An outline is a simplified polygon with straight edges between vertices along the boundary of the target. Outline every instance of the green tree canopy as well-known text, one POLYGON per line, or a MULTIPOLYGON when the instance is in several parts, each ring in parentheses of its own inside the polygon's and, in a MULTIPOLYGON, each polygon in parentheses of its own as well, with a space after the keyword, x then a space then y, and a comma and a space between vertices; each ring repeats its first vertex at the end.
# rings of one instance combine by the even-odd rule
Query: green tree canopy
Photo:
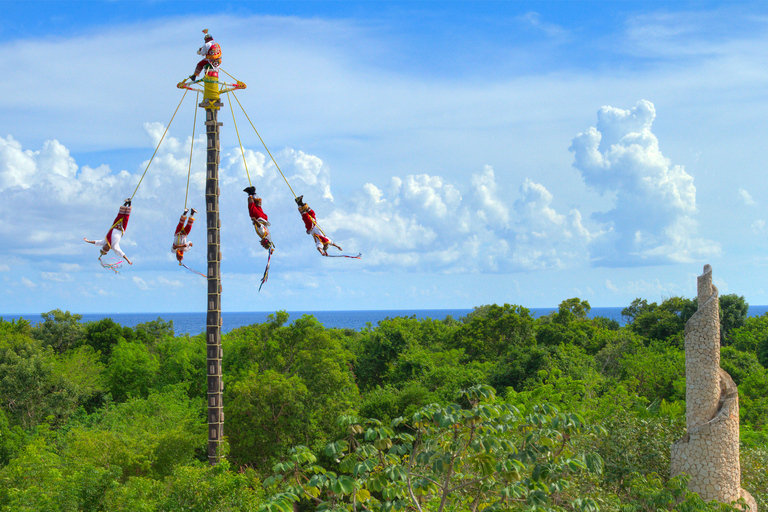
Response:
POLYGON ((44 321, 36 326, 32 331, 33 336, 41 341, 44 346, 50 346, 59 354, 61 354, 70 348, 74 348, 78 346, 82 343, 85 336, 85 326, 81 323, 82 315, 76 314, 72 314, 68 311, 65 312, 59 309, 55 309, 41 315, 44 321))
POLYGON ((337 462, 335 472, 315 464, 316 458, 303 447, 294 448, 290 460, 275 465, 276 476, 265 483, 281 484, 286 493, 276 495, 264 509, 289 510, 290 502, 303 496, 315 502, 319 510, 357 510, 361 508, 382 510, 453 511, 505 510, 535 506, 545 509, 555 503, 568 503, 578 510, 596 510, 595 501, 569 493, 571 477, 583 473, 599 474, 603 464, 597 455, 575 453, 569 441, 572 437, 601 431, 587 425, 579 415, 562 413, 555 407, 545 404, 532 408, 531 414, 523 415, 515 407, 496 401, 492 387, 480 386, 468 389, 464 397, 471 406, 467 410, 458 405, 440 406, 436 404, 425 407, 406 420, 400 417, 387 426, 376 420, 359 421, 352 417, 341 418, 341 423, 347 430, 346 437, 328 445, 325 453, 337 462))
POLYGON ((422 322, 414 318, 395 317, 380 321, 376 328, 370 327, 363 329, 359 340, 353 348, 356 358, 354 365, 354 371, 357 382, 362 390, 367 390, 386 383, 390 367, 404 351, 411 347, 428 347, 432 350, 439 350, 444 344, 446 339, 454 329, 450 324, 432 321, 422 322))
POLYGON ((137 337, 134 331, 129 327, 124 327, 119 325, 110 318, 105 318, 95 322, 90 322, 86 324, 86 331, 84 343, 92 347, 96 351, 101 353, 103 363, 108 361, 113 349, 121 340, 128 341, 135 341, 137 337))
POLYGON ((650 340, 668 340, 678 347, 682 347, 684 343, 683 336, 685 324, 698 308, 697 301, 680 297, 672 297, 665 300, 659 305, 655 303, 648 303, 634 301, 630 308, 624 310, 622 314, 629 313, 625 316, 635 315, 630 325, 631 329, 636 333, 650 340))
POLYGON ((300 438, 302 443, 310 444, 320 443, 335 431, 335 418, 352 410, 358 398, 358 392, 351 369, 351 355, 344 350, 340 339, 324 329, 314 317, 304 316, 288 326, 282 325, 288 315, 275 315, 268 323, 234 330, 226 335, 222 341, 224 352, 223 366, 232 372, 230 378, 225 374, 225 404, 229 404, 227 427, 234 457, 240 464, 251 463, 261 465, 300 438))
POLYGON ((559 304, 558 311, 555 316, 555 321, 559 323, 565 324, 575 319, 585 320, 592 307, 588 302, 588 301, 577 298, 571 298, 563 301, 559 304))
POLYGON ((97 381, 99 368, 68 369, 62 372, 62 359, 58 359, 50 347, 43 348, 40 342, 24 335, 14 334, 4 336, 0 341, 0 408, 4 409, 10 421, 28 431, 49 417, 51 422, 57 424, 64 422, 76 410, 79 401, 89 398, 98 386, 93 379, 84 376, 95 373, 97 381))
POLYGON ((463 349, 467 360, 490 361, 500 357, 514 347, 523 346, 530 346, 535 344, 534 331, 534 322, 528 309, 521 306, 506 304, 499 306, 494 304, 477 308, 467 316, 463 323, 448 340, 448 347, 463 349))
POLYGON ((745 325, 748 313, 749 306, 744 297, 736 294, 719 295, 719 302, 721 329, 721 345, 730 345, 732 342, 731 335, 734 330, 745 325))
POLYGON ((112 349, 107 367, 104 374, 105 384, 112 394, 113 398, 119 401, 124 401, 128 396, 145 397, 154 385, 161 365, 158 360, 142 342, 131 342, 121 339, 112 349))

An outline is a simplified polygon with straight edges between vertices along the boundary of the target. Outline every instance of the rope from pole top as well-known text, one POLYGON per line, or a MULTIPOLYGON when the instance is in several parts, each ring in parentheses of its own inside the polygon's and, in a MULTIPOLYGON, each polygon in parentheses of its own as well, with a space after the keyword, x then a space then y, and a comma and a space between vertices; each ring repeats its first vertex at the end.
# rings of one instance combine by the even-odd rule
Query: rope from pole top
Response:
POLYGON ((296 193, 293 190, 276 161, 257 130, 254 125, 244 108, 237 97, 233 91, 232 95, 238 103, 241 109, 259 138, 262 144, 269 155, 275 166, 280 173, 295 198, 297 197, 296 193))
MULTIPOLYGON (((289 189, 295 198, 297 197, 290 184, 282 171, 256 128, 244 108, 235 94, 232 90, 232 95, 235 99, 254 130, 278 171, 280 173, 289 189)), ((326 236, 324 231, 316 220, 312 219, 313 224, 317 227, 324 236, 326 236)), ((242 144, 240 144, 241 152, 243 151, 242 144)), ((240 142, 239 132, 238 134, 238 139, 240 142)), ((229 98, 229 91, 226 92, 229 98)), ((233 118, 234 121, 234 112, 232 112, 233 118)), ((232 105, 230 100, 230 105, 232 110, 232 105)), ((249 186, 250 184, 250 176, 249 179, 249 186)), ((230 77, 232 76, 227 73, 230 77)), ((244 155, 243 157, 245 161, 244 155)))
POLYGON ((195 131, 196 122, 197 106, 199 99, 199 91, 197 94, 195 105, 193 125, 193 129, 191 143, 189 164, 188 171, 187 183, 185 195, 185 199, 184 208, 186 209, 187 205, 189 185, 190 181, 192 160, 194 143, 195 131))
MULTIPOLYGON (((234 92, 235 89, 245 88, 245 84, 241 82, 223 69, 217 69, 238 83, 233 89, 228 89, 221 91, 227 93, 228 99, 230 91, 237 102, 262 144, 276 168, 283 178, 294 198, 298 198, 296 194, 261 136, 234 92)), ((251 180, 247 166, 243 148, 234 114, 231 99, 230 106, 234 124, 236 131, 241 152, 243 159, 246 172, 248 178, 249 186, 252 186, 251 180)), ((326 236, 323 229, 315 219, 312 219, 313 224, 317 227, 322 234, 326 236)))
POLYGON ((236 81, 237 82, 241 82, 238 80, 230 74, 224 70, 220 68, 219 69, 220 71, 224 73, 232 79, 236 81))
MULTIPOLYGON (((247 165, 247 162, 244 153, 244 151, 240 137, 239 132, 234 114, 231 99, 229 102, 233 119, 233 123, 237 134, 238 142, 240 147, 245 169, 247 175, 249 186, 252 186, 252 184, 247 165)), ((227 91, 227 95, 229 99, 229 91, 227 91)))
POLYGON ((163 134, 144 172, 131 197, 133 199, 147 172, 160 146, 172 123, 174 118, 180 107, 187 93, 187 90, 185 90, 184 94, 176 109, 163 134))

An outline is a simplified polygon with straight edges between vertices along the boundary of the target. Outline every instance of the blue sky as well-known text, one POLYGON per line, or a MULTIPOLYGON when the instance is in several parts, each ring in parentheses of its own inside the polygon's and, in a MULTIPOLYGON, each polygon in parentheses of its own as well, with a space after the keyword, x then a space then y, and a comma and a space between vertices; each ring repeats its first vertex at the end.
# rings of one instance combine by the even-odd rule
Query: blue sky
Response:
MULTIPOLYGON (((194 114, 198 111, 188 205, 203 210, 205 150, 202 112, 188 94, 136 193, 130 226, 121 245, 135 263, 115 275, 97 265, 98 252, 81 238, 102 238, 123 198, 132 194, 183 93, 174 85, 193 71, 205 27, 223 47, 223 69, 249 86, 237 95, 291 185, 316 211, 322 228, 348 253, 363 252, 362 260, 321 258, 304 232, 291 193, 235 102, 235 115, 252 180, 264 202, 277 247, 268 284, 256 292, 266 259, 247 216, 243 189, 248 183, 228 103, 222 110, 221 199, 224 309, 234 311, 469 308, 493 302, 550 308, 575 295, 595 306, 625 306, 638 296, 655 302, 674 295, 694 296, 696 275, 710 262, 721 293, 743 294, 750 304, 768 304, 764 148, 768 133, 768 8, 761 2, 133 2, 4 2, 0 32, 5 44, 5 77, 0 88, 0 314, 31 314, 59 308, 81 313, 195 311, 205 307, 206 282, 176 265, 169 244, 184 201, 194 114)), ((184 261, 193 268, 205 270, 204 230, 199 222, 190 237, 196 245, 184 261)))

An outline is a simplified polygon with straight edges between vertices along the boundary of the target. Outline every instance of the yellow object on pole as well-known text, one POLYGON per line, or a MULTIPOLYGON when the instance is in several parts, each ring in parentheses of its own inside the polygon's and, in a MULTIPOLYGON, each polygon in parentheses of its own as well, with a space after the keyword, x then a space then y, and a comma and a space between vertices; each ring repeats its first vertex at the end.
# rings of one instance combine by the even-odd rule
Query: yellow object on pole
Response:
POLYGON ((204 84, 204 99, 209 100, 209 104, 219 100, 220 96, 218 76, 218 72, 214 70, 209 70, 206 74, 203 80, 204 84))
MULTIPOLYGON (((232 91, 246 89, 246 84, 238 80, 234 83, 230 83, 220 82, 218 72, 220 68, 209 68, 203 78, 199 80, 195 80, 190 76, 191 81, 187 82, 188 78, 183 80, 177 84, 177 88, 195 91, 204 93, 204 100, 209 100, 206 102, 212 106, 209 108, 219 108, 212 105, 219 101, 221 94, 232 91), (203 85, 203 89, 194 88, 193 85, 200 83, 201 81, 203 85)), ((221 71, 231 77, 226 71, 221 71)))

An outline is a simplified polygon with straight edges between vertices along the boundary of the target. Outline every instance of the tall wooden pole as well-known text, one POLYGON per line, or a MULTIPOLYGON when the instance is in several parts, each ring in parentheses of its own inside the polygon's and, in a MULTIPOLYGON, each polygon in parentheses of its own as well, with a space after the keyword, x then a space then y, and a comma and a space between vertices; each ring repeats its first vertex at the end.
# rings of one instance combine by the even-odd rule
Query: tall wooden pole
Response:
POLYGON ((217 121, 218 109, 223 105, 219 100, 218 91, 208 94, 212 88, 206 87, 206 93, 200 107, 205 108, 206 114, 207 149, 206 180, 207 246, 208 265, 207 270, 208 293, 206 337, 207 355, 208 442, 208 462, 214 466, 220 459, 220 448, 223 437, 224 415, 222 398, 223 394, 221 334, 221 292, 220 263, 221 259, 220 236, 218 170, 220 155, 219 127, 223 124, 217 121))

